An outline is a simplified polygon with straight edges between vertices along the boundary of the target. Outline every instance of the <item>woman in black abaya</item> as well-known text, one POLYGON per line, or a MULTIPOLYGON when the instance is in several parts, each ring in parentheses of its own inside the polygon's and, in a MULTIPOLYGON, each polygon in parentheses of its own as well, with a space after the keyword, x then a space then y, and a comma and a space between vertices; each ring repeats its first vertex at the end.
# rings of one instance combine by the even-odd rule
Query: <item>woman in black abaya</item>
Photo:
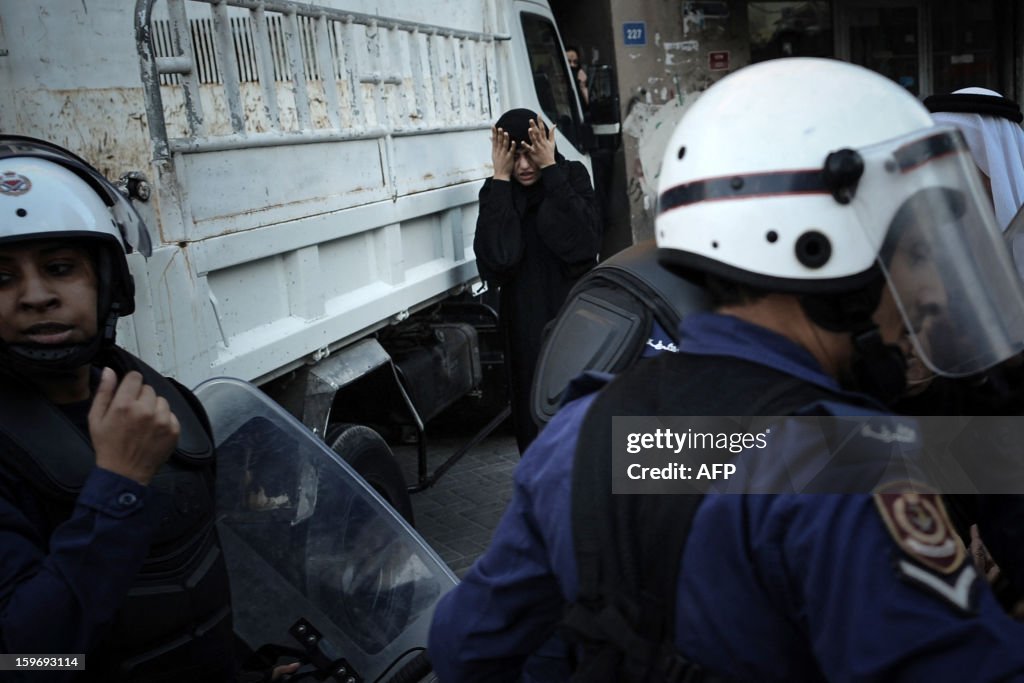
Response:
POLYGON ((512 413, 518 446, 522 453, 538 432, 530 412, 530 391, 545 324, 554 319, 574 282, 595 263, 601 242, 602 227, 589 174, 581 162, 568 161, 555 150, 554 127, 549 127, 531 110, 514 108, 501 116, 492 129, 492 157, 495 175, 482 186, 474 246, 480 276, 491 286, 500 287, 500 320, 505 342, 505 361, 508 368, 512 413))

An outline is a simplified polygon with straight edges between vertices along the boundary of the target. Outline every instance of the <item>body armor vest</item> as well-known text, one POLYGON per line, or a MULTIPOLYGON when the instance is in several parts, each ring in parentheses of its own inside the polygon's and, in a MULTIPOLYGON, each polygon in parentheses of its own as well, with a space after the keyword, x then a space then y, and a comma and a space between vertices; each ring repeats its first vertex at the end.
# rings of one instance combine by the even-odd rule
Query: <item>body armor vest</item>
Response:
POLYGON ((583 420, 574 457, 571 506, 574 544, 580 583, 577 601, 568 608, 563 624, 564 635, 582 649, 583 658, 571 681, 575 683, 681 683, 710 683, 721 680, 682 656, 675 647, 675 606, 681 555, 695 515, 703 499, 703 495, 612 495, 612 416, 666 415, 693 416, 786 415, 821 399, 838 399, 850 404, 850 398, 765 366, 735 358, 668 353, 643 361, 629 372, 616 378, 593 402, 583 420))
MULTIPOLYGON (((87 653, 87 669, 82 680, 112 682, 226 681, 235 670, 228 576, 214 525, 214 450, 203 408, 189 392, 116 346, 95 362, 112 367, 120 377, 132 370, 142 373, 145 382, 167 401, 182 426, 177 449, 152 480, 149 505, 157 505, 161 519, 143 566, 109 630, 95 651, 87 653)), ((45 538, 72 513, 79 492, 96 461, 90 440, 55 406, 26 386, 0 385, 0 408, 5 416, 1 429, 15 450, 3 465, 13 467, 36 492, 48 520, 45 538)))

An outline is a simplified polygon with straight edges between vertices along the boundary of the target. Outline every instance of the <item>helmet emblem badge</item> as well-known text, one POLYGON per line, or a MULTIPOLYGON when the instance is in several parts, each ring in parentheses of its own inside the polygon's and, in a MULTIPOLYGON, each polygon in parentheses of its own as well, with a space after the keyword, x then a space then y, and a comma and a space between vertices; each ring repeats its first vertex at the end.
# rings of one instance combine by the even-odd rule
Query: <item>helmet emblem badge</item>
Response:
POLYGON ((11 196, 18 196, 26 193, 31 189, 32 183, 28 178, 12 171, 7 171, 0 174, 0 193, 11 196))

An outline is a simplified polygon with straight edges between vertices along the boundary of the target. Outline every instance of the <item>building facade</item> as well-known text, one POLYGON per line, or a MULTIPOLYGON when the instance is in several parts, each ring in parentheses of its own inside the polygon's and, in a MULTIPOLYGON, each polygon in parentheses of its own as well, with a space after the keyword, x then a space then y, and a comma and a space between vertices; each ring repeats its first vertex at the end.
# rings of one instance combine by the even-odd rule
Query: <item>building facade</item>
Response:
POLYGON ((633 241, 651 237, 653 218, 652 193, 664 138, 683 108, 713 82, 751 63, 790 55, 835 58, 865 66, 896 81, 920 98, 969 86, 987 87, 1019 101, 1024 88, 1022 69, 1024 25, 1024 9, 1017 0, 598 0, 582 3, 575 0, 551 0, 565 40, 580 46, 584 64, 610 63, 616 70, 624 126, 622 172, 619 179, 629 196, 629 221, 633 241))

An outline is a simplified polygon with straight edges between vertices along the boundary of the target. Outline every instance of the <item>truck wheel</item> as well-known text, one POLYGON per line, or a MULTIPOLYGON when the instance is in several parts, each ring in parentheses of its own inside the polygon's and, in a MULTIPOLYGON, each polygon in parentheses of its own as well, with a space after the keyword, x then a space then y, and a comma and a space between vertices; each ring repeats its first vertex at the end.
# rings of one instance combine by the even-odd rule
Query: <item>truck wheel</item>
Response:
POLYGON ((325 435, 325 443, 346 461, 375 490, 400 514, 413 526, 414 518, 411 500, 403 474, 389 446, 378 433, 366 426, 344 423, 337 423, 330 426, 325 435))

